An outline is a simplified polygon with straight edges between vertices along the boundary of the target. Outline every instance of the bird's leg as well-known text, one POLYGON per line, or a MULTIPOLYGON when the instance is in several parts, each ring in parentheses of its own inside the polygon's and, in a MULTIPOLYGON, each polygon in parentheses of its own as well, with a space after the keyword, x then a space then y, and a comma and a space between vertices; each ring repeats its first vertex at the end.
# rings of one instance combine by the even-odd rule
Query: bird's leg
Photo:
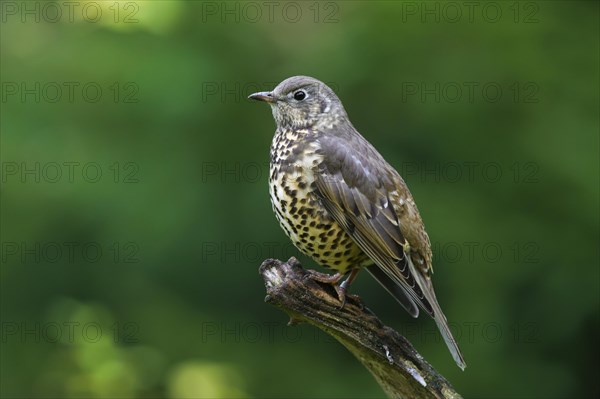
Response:
POLYGON ((350 297, 358 301, 360 298, 356 295, 347 294, 347 289, 357 276, 359 269, 353 269, 350 273, 347 279, 338 285, 339 281, 346 275, 338 272, 332 275, 325 273, 318 272, 313 270, 308 270, 308 277, 315 281, 326 284, 331 284, 334 288, 336 292, 341 303, 340 309, 342 309, 346 302, 346 298, 350 297))
POLYGON ((342 288, 342 286, 347 280, 343 282, 339 286, 338 284, 342 279, 346 275, 338 272, 332 275, 325 273, 318 272, 314 270, 308 270, 308 277, 313 280, 321 283, 328 284, 332 285, 338 295, 338 299, 342 302, 340 309, 344 307, 345 301, 345 288, 342 288))
POLYGON ((353 269, 350 273, 347 279, 342 282, 336 289, 337 293, 341 303, 340 310, 345 306, 347 295, 358 301, 361 299, 357 295, 353 295, 347 294, 347 290, 350 285, 356 277, 360 269, 353 269))
POLYGON ((308 277, 315 281, 322 283, 336 285, 342 279, 344 275, 340 273, 336 273, 332 275, 325 273, 318 272, 314 270, 309 269, 307 271, 309 275, 308 277))

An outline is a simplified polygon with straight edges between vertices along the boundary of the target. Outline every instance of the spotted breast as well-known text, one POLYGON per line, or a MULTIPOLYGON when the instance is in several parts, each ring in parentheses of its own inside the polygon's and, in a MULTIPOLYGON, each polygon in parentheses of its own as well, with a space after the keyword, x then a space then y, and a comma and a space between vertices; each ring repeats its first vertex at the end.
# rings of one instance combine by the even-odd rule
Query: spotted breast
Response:
POLYGON ((299 250, 320 264, 343 274, 372 262, 351 238, 328 213, 315 194, 315 172, 323 160, 317 134, 309 129, 286 130, 277 129, 271 147, 269 189, 272 206, 281 227, 299 250))

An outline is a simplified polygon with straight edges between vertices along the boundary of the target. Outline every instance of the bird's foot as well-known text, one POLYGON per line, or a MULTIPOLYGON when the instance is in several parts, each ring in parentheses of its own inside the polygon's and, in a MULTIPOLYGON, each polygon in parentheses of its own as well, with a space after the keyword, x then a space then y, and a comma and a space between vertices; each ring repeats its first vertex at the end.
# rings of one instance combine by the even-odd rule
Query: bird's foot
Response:
POLYGON ((349 286, 352 282, 356 276, 358 271, 357 270, 353 270, 348 278, 342 282, 339 286, 336 286, 336 291, 340 300, 341 304, 340 309, 342 309, 345 305, 347 297, 353 300, 358 303, 362 310, 362 304, 361 300, 359 296, 355 294, 347 294, 347 290, 349 286))
POLYGON ((340 310, 344 306, 346 299, 346 289, 342 287, 343 283, 339 285, 338 284, 344 276, 344 274, 336 273, 332 275, 325 273, 318 272, 314 270, 308 270, 308 278, 321 283, 332 285, 336 292, 339 299, 341 303, 340 310))
MULTIPOLYGON (((350 298, 351 299, 356 302, 360 304, 362 302, 361 301, 359 296, 355 294, 348 294, 348 290, 347 285, 344 285, 344 283, 349 280, 345 280, 343 283, 334 287, 338 295, 338 298, 342 304, 340 306, 340 310, 343 309, 346 304, 346 299, 350 298)), ((362 303, 360 306, 361 306, 362 309, 362 303)))
POLYGON ((360 297, 357 295, 347 293, 347 289, 356 276, 358 270, 353 270, 348 278, 338 285, 338 284, 345 274, 337 273, 330 275, 312 270, 308 270, 308 277, 315 281, 327 284, 331 284, 337 293, 338 298, 341 303, 339 309, 343 309, 346 303, 347 297, 361 304, 360 297))
POLYGON ((315 281, 322 283, 336 285, 342 279, 344 275, 340 273, 336 273, 332 275, 325 273, 318 272, 314 270, 307 270, 309 278, 315 281))

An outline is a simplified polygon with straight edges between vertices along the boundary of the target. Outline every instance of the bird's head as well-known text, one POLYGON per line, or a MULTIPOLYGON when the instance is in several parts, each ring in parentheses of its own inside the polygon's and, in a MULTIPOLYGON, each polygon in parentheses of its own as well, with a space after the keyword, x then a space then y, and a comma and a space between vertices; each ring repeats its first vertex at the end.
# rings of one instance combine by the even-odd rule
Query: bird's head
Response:
POLYGON ((347 118, 346 113, 340 101, 334 92, 325 84, 317 79, 305 76, 295 76, 282 81, 272 92, 260 92, 252 94, 248 98, 270 103, 275 121, 279 127, 300 128, 311 127, 318 123, 334 124, 338 118, 347 118))

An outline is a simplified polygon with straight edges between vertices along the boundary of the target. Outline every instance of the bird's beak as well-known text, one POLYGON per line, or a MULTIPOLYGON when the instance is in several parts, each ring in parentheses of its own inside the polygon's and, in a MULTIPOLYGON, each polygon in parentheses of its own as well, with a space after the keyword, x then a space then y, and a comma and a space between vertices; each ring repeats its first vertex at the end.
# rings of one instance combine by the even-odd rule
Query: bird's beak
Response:
POLYGON ((272 92, 258 92, 256 93, 250 94, 248 98, 251 99, 262 101, 270 103, 274 103, 277 101, 274 97, 272 92))

